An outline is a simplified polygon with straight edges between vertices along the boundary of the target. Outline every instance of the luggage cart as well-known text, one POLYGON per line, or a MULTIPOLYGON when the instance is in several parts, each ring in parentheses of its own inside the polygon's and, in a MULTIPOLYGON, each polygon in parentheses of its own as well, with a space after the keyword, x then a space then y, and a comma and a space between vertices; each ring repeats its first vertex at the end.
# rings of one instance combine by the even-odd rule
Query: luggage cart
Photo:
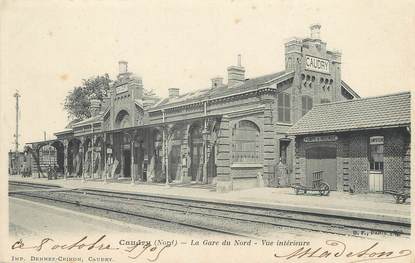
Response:
POLYGON ((306 186, 299 183, 292 184, 291 186, 294 190, 296 194, 297 195, 301 193, 302 191, 302 194, 306 194, 308 192, 319 192, 320 196, 328 196, 330 192, 330 185, 322 180, 323 171, 312 172, 312 178, 313 178, 311 186, 306 186))
POLYGON ((392 190, 385 190, 384 192, 392 195, 394 198, 397 204, 402 204, 406 202, 406 200, 410 198, 410 192, 407 190, 402 190, 398 191, 392 190))

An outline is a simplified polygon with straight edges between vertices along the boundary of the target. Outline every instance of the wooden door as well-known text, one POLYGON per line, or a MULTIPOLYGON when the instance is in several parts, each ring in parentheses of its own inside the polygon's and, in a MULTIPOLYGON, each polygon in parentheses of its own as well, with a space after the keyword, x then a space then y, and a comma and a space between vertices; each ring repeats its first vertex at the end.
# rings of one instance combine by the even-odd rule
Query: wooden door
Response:
POLYGON ((369 176, 369 191, 372 192, 381 192, 384 190, 383 187, 383 173, 380 171, 370 171, 369 176))
POLYGON ((336 148, 334 147, 314 147, 306 150, 306 160, 307 158, 306 167, 306 177, 307 185, 312 186, 312 172, 323 171, 323 181, 327 182, 330 186, 330 190, 337 190, 337 171, 336 148))

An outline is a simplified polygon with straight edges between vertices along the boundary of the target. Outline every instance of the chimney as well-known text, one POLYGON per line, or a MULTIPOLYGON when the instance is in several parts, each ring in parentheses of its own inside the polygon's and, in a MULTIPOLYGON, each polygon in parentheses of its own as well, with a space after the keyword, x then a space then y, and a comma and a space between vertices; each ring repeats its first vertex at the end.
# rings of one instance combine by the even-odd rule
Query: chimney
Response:
POLYGON ((127 78, 129 76, 128 67, 128 62, 126 61, 121 61, 117 62, 119 63, 119 71, 118 78, 121 79, 127 78))
POLYGON ((311 39, 316 39, 320 40, 320 33, 321 25, 319 24, 312 24, 310 27, 311 39))
POLYGON ((239 53, 238 57, 237 66, 230 66, 227 68, 228 74, 228 87, 231 87, 244 82, 245 78, 245 69, 241 64, 241 56, 239 53))
POLYGON ((128 62, 126 61, 119 61, 119 74, 124 74, 128 72, 128 62))
POLYGON ((90 105, 91 117, 94 117, 98 115, 100 111, 101 105, 101 101, 95 98, 91 99, 90 98, 91 107, 90 105))
POLYGON ((168 89, 169 93, 169 99, 171 99, 179 97, 179 89, 177 88, 170 88, 168 89))
POLYGON ((211 79, 212 84, 211 88, 218 88, 223 87, 223 78, 219 76, 215 77, 211 79))

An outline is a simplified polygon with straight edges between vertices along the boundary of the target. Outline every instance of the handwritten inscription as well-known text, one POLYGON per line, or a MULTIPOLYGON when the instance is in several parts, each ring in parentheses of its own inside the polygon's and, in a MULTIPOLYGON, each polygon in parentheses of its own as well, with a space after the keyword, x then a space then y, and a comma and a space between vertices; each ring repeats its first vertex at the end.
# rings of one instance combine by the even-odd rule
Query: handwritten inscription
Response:
MULTIPOLYGON (((333 240, 327 240, 322 246, 311 246, 310 242, 294 240, 254 240, 248 239, 222 240, 222 241, 210 239, 200 240, 191 239, 190 242, 179 241, 181 246, 198 247, 224 247, 231 246, 243 248, 259 246, 270 247, 278 247, 278 251, 270 252, 269 256, 278 259, 278 262, 295 262, 299 259, 314 260, 325 260, 325 262, 337 262, 336 259, 345 259, 350 263, 401 258, 410 256, 412 252, 408 249, 403 248, 398 250, 388 249, 382 249, 378 242, 372 242, 366 247, 357 249, 348 248, 345 242, 333 240)), ((21 238, 10 246, 14 253, 20 250, 45 251, 98 251, 102 252, 107 251, 113 255, 114 252, 125 254, 128 259, 134 262, 139 259, 150 262, 156 262, 169 250, 179 244, 178 240, 163 240, 161 239, 152 241, 146 240, 121 240, 115 245, 105 240, 107 235, 103 235, 96 239, 92 239, 87 236, 81 238, 74 242, 65 243, 61 243, 49 237, 45 238, 34 244, 26 244, 21 238)), ((96 257, 88 256, 87 262, 112 262, 112 259, 100 254, 100 257, 96 257)), ((22 257, 15 255, 11 258, 13 262, 25 261, 22 257)), ((71 262, 83 262, 83 258, 72 258, 71 262)), ((37 261, 36 256, 32 256, 31 261, 37 261)), ((167 259, 165 255, 163 259, 167 259)))
MULTIPOLYGON (((83 237, 77 241, 69 244, 64 243, 62 244, 49 237, 42 239, 38 244, 32 245, 26 245, 22 239, 20 239, 14 243, 11 247, 12 250, 33 250, 38 252, 46 250, 59 251, 85 250, 88 251, 119 251, 126 254, 130 259, 136 259, 140 257, 144 257, 151 262, 157 261, 160 257, 163 251, 165 251, 174 244, 168 241, 158 240, 157 245, 146 242, 142 243, 138 242, 124 248, 119 246, 115 246, 105 241, 106 235, 103 235, 96 240, 92 242, 88 240, 88 236, 83 237)), ((90 257, 88 260, 92 262, 100 260, 90 257)))
POLYGON ((358 251, 349 251, 345 243, 339 241, 333 240, 328 240, 324 243, 329 247, 325 248, 321 247, 314 248, 308 247, 309 248, 303 247, 297 248, 292 252, 288 254, 282 255, 274 254, 274 257, 288 260, 295 261, 295 259, 306 258, 315 258, 326 259, 345 258, 350 259, 350 263, 384 259, 389 259, 407 257, 411 256, 411 250, 407 249, 403 249, 398 251, 389 250, 389 251, 380 250, 377 248, 379 244, 378 242, 372 244, 366 248, 358 251))

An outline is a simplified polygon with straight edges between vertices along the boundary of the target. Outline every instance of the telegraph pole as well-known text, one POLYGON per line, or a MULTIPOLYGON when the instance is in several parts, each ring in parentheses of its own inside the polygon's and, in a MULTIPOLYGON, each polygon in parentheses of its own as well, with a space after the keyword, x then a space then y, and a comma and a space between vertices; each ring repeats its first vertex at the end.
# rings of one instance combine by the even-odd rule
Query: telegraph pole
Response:
POLYGON ((17 170, 17 174, 20 174, 20 167, 19 148, 19 108, 19 99, 20 95, 18 91, 16 89, 16 94, 15 92, 14 96, 16 99, 16 121, 15 140, 15 157, 17 170))
POLYGON ((14 96, 16 99, 16 122, 15 139, 15 149, 16 155, 18 152, 19 144, 18 140, 19 134, 19 97, 21 97, 17 90, 16 89, 16 94, 15 92, 14 96))

